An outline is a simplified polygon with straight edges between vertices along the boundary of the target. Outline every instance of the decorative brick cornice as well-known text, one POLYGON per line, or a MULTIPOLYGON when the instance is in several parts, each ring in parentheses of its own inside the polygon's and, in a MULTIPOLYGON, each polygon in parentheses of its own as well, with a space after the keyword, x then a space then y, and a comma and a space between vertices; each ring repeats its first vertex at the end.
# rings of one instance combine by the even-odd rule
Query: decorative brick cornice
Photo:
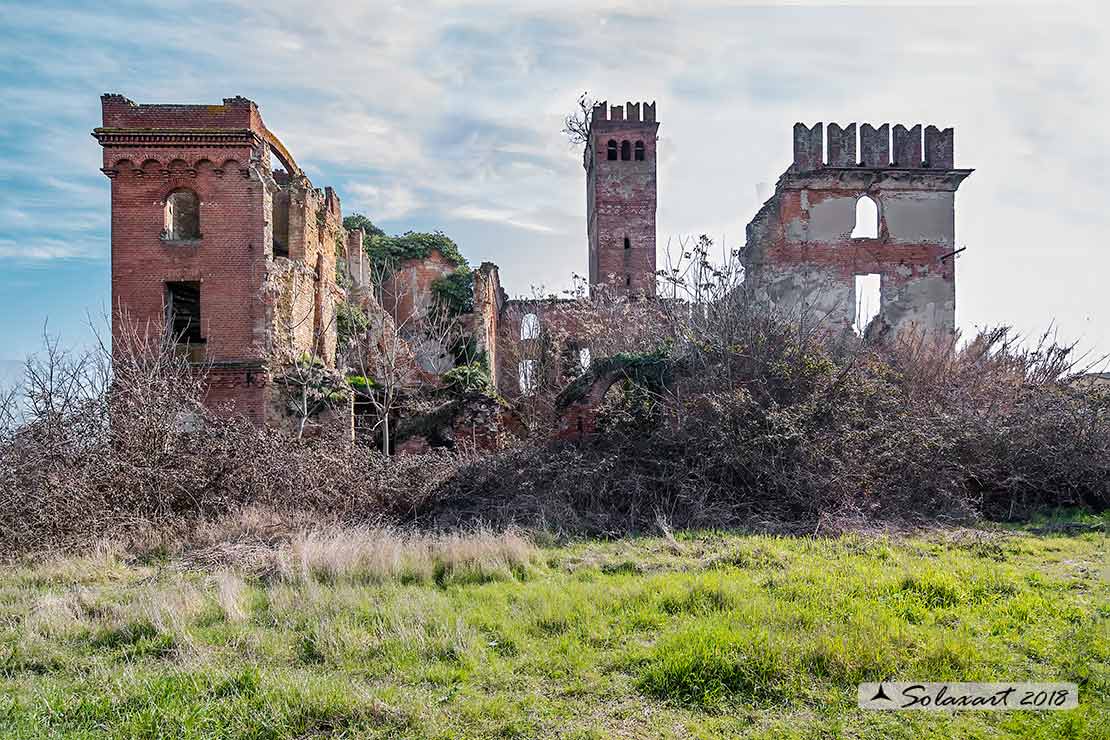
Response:
POLYGON ((207 147, 254 147, 262 142, 261 136, 249 129, 228 130, 196 129, 117 129, 100 127, 91 133, 103 147, 168 146, 207 147))

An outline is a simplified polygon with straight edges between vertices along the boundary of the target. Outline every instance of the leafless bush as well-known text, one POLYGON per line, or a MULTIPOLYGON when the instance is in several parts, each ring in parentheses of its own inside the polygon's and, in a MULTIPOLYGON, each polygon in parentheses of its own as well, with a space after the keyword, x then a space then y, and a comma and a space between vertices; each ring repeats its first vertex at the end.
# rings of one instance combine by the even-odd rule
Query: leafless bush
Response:
POLYGON ((205 522, 239 512, 266 510, 281 518, 368 522, 386 516, 398 518, 415 508, 434 484, 455 470, 453 459, 446 455, 415 456, 392 462, 372 449, 329 444, 326 440, 301 440, 277 430, 260 429, 241 418, 213 414, 202 403, 203 372, 175 355, 172 347, 150 339, 145 331, 127 329, 117 332, 112 353, 103 348, 68 355, 50 340, 44 352, 28 361, 24 384, 11 398, 4 414, 11 420, 0 439, 0 474, 6 483, 0 491, 4 522, 0 545, 7 558, 34 551, 84 549, 107 537, 145 551, 177 547, 205 522))
MULTIPOLYGON (((494 454, 461 453, 386 457, 372 448, 305 439, 214 413, 200 404, 204 375, 142 331, 118 333, 113 352, 68 353, 48 339, 42 353, 28 361, 23 388, 6 397, 0 430, 0 552, 10 559, 29 552, 90 549, 107 539, 135 551, 183 550, 198 564, 219 568, 254 558, 269 572, 288 570, 277 553, 311 553, 312 573, 391 573, 388 556, 375 554, 385 532, 519 524, 569 533, 618 534, 657 527, 740 526, 806 531, 838 521, 901 521, 1020 517, 1045 506, 1083 506, 1102 511, 1110 504, 1110 391, 1071 382, 1082 365, 1049 337, 1029 347, 1004 328, 986 332, 966 344, 912 336, 885 347, 854 337, 830 336, 794 317, 755 309, 739 298, 729 269, 715 268, 690 300, 639 305, 582 303, 584 328, 604 309, 615 326, 635 329, 624 336, 600 326, 590 339, 600 352, 650 353, 669 370, 648 386, 631 377, 615 386, 602 409, 601 433, 579 444, 559 444, 538 433, 526 444, 494 454)), ((516 567, 526 548, 501 540, 481 546, 444 535, 415 546, 412 534, 398 535, 393 545, 420 570, 516 567)), ((234 609, 234 585, 227 587, 227 609, 234 609)))
POLYGON ((891 345, 875 345, 867 338, 830 334, 818 323, 751 305, 742 294, 735 259, 710 260, 708 238, 683 246, 683 259, 662 276, 674 299, 662 301, 658 336, 669 339, 660 349, 672 366, 662 387, 638 387, 631 376, 601 408, 600 434, 577 445, 521 448, 470 463, 442 486, 427 517, 443 525, 480 517, 492 522, 521 522, 571 531, 611 534, 651 528, 660 515, 677 527, 745 525, 814 532, 821 522, 882 520, 903 522, 1021 517, 1046 506, 1083 506, 1102 511, 1110 504, 1110 392, 1070 382, 1081 369, 1070 348, 1044 338, 1030 347, 1006 328, 984 332, 962 347, 957 339, 910 335, 891 345))

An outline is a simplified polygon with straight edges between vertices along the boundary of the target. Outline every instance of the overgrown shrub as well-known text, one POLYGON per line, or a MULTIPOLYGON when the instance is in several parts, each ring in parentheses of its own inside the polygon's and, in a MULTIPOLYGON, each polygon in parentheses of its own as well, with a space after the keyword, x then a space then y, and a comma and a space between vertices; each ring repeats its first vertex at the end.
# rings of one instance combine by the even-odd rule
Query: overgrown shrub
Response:
POLYGON ((800 339, 796 324, 750 312, 741 340, 726 345, 710 341, 688 342, 667 371, 654 373, 652 379, 674 376, 661 391, 657 383, 637 383, 634 372, 615 386, 599 410, 602 433, 574 445, 516 449, 469 463, 440 487, 432 516, 441 523, 474 519, 541 522, 575 531, 611 534, 652 527, 660 514, 676 526, 757 525, 814 532, 824 522, 873 520, 950 521, 979 517, 1018 518, 1044 507, 1081 506, 1103 511, 1110 503, 1110 391, 1071 383, 1066 347, 1020 351, 1005 330, 987 333, 962 350, 912 339, 884 349, 820 335, 800 339), (645 413, 645 394, 650 395, 651 413, 645 413))
MULTIPOLYGON (((916 340, 883 347, 801 331, 795 322, 754 310, 730 312, 726 325, 660 324, 672 346, 652 356, 649 375, 631 373, 613 387, 601 408, 600 433, 574 444, 554 442, 546 429, 533 429, 530 441, 502 452, 385 457, 369 447, 297 438, 214 413, 200 404, 205 377, 164 346, 119 336, 113 364, 104 353, 68 355, 53 343, 29 362, 23 388, 4 405, 0 443, 0 547, 7 558, 31 551, 88 547, 100 538, 181 539, 206 520, 256 508, 291 520, 341 524, 407 524, 437 528, 477 522, 545 527, 560 532, 614 535, 656 527, 661 517, 677 527, 741 527, 812 532, 858 521, 937 522, 979 517, 1020 518, 1046 507, 1079 506, 1102 512, 1110 503, 1110 391, 1071 383, 1069 350, 1048 344, 1024 351, 1002 330, 986 333, 962 348, 916 340)), ((461 390, 485 382, 477 366, 452 370, 461 390)))

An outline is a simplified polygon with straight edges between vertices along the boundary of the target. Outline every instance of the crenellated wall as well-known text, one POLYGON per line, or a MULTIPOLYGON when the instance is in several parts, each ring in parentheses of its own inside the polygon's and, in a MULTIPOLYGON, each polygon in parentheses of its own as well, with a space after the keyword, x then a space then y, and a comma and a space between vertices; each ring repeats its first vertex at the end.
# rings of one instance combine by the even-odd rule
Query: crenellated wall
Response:
POLYGON ((744 252, 745 288, 753 300, 786 310, 810 313, 835 330, 851 330, 856 320, 856 276, 878 275, 880 280, 879 317, 868 331, 893 334, 913 329, 948 336, 955 330, 955 191, 972 170, 954 168, 954 130, 929 126, 829 124, 827 132, 821 122, 810 127, 798 122, 793 129, 794 161, 778 181, 775 192, 748 226, 744 252), (869 197, 877 212, 874 223, 857 223, 857 218, 871 218, 868 204, 859 201, 869 197))

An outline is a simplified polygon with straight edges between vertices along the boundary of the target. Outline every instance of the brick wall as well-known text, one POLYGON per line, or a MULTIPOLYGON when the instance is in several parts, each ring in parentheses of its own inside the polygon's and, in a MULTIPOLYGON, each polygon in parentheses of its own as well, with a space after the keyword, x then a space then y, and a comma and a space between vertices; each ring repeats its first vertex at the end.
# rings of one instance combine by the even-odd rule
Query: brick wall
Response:
POLYGON ((640 103, 609 107, 604 102, 594 109, 591 127, 591 139, 587 146, 584 163, 587 173, 587 216, 589 243, 589 279, 591 285, 607 284, 620 293, 654 295, 656 282, 656 208, 657 194, 656 135, 658 124, 655 120, 654 105, 644 104, 642 119, 640 103), (617 145, 617 160, 609 160, 609 142, 617 145), (636 160, 637 144, 643 144, 643 160, 636 160), (630 158, 623 160, 625 144, 630 158))
POLYGON ((829 125, 827 148, 821 123, 810 128, 798 123, 794 133, 795 153, 794 162, 779 180, 776 191, 749 225, 744 253, 745 288, 753 300, 788 310, 808 312, 836 331, 850 331, 857 318, 856 277, 878 274, 880 283, 877 331, 896 334, 913 330, 949 336, 955 331, 955 192, 971 171, 953 168, 952 131, 928 127, 923 148, 921 127, 894 126, 894 146, 890 140, 890 125, 861 127, 861 159, 857 159, 856 125, 829 125), (857 217, 871 219, 872 234, 859 235, 857 217), (867 197, 876 205, 877 217, 860 210, 860 200, 867 197))
POLYGON ((166 283, 186 282, 199 284, 202 353, 194 346, 189 354, 207 374, 206 402, 213 408, 228 409, 263 424, 271 398, 271 375, 288 356, 316 350, 328 365, 335 362, 335 301, 343 296, 335 284, 336 243, 344 237, 339 200, 331 190, 315 190, 277 139, 267 130, 254 103, 243 98, 226 98, 222 105, 138 105, 119 95, 102 96, 103 126, 92 132, 103 148, 103 171, 111 180, 111 252, 113 336, 118 345, 126 322, 157 336, 165 331, 166 283), (199 199, 199 238, 170 241, 163 233, 166 197, 179 187, 194 191, 199 199), (289 244, 290 260, 273 258, 273 223, 276 219, 289 244), (282 347, 277 324, 291 318, 290 343, 282 347), (291 171, 273 176, 271 152, 291 171))
POLYGON ((434 248, 426 258, 408 260, 400 263, 382 285, 382 305, 391 315, 400 327, 426 315, 433 302, 434 297, 432 286, 437 280, 454 272, 457 266, 434 248))

